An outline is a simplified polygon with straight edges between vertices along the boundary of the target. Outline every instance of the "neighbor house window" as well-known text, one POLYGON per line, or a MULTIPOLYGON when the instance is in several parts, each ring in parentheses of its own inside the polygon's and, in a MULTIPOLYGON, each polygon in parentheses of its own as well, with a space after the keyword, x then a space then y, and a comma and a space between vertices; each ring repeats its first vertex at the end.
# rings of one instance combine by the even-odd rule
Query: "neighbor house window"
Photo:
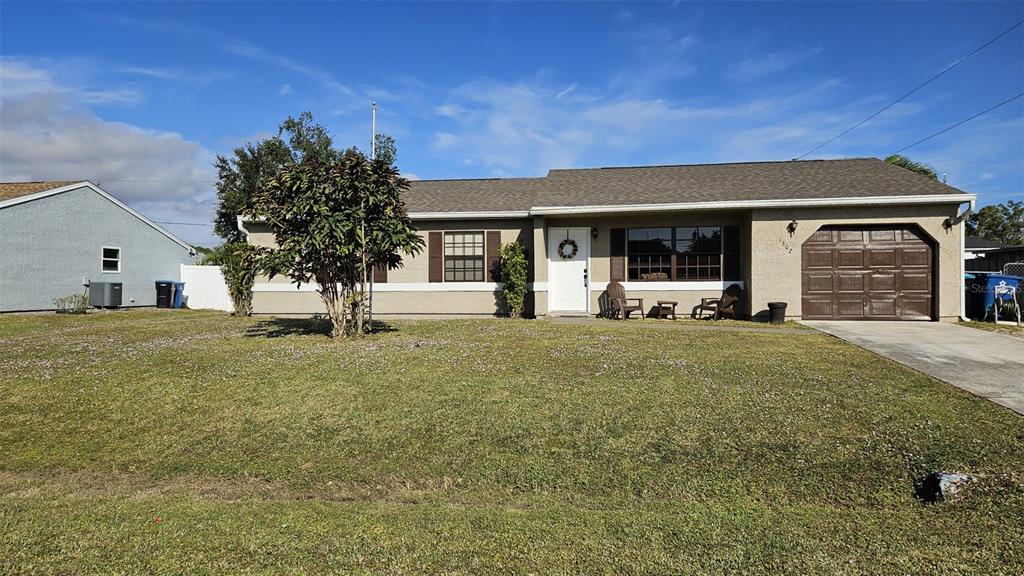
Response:
POLYGON ((103 272, 121 272, 121 253, 120 248, 112 247, 102 247, 101 263, 103 272))
POLYGON ((628 281, 680 281, 735 280, 741 279, 739 226, 689 226, 685 227, 634 228, 628 229, 627 255, 628 281))
POLYGON ((446 282, 484 282, 485 255, 484 248, 484 232, 446 232, 444 238, 444 278, 446 282))

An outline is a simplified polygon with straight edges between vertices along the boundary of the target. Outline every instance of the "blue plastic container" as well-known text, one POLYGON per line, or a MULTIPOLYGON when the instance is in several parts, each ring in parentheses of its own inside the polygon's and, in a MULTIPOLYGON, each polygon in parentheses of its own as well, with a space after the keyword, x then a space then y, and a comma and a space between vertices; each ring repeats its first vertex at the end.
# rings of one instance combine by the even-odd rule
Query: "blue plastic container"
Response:
POLYGON ((179 309, 183 307, 183 292, 185 284, 184 282, 174 282, 173 308, 179 309))
MULTIPOLYGON (((1024 288, 1024 277, 1005 275, 1000 273, 974 272, 965 275, 967 293, 966 298, 967 315, 974 320, 994 321, 995 291, 996 286, 1013 286, 1019 291, 1024 288)), ((1010 301, 1010 295, 1001 293, 1000 298, 1006 301, 1010 301)))

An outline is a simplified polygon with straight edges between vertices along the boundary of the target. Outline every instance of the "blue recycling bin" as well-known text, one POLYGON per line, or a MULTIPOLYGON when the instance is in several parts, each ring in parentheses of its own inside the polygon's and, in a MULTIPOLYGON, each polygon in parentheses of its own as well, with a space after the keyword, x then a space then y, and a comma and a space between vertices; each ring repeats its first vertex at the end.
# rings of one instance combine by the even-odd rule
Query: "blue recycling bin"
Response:
POLYGON ((184 282, 174 282, 173 308, 179 309, 183 307, 183 292, 185 284, 184 282))
MULTIPOLYGON (((1017 276, 1013 276, 992 272, 974 272, 965 275, 967 293, 966 298, 967 315, 972 319, 994 321, 995 291, 996 286, 1014 286, 1019 292, 1024 286, 1024 278, 1017 276)), ((1008 294, 1004 294, 999 297, 1007 301, 1011 298, 1008 294)))

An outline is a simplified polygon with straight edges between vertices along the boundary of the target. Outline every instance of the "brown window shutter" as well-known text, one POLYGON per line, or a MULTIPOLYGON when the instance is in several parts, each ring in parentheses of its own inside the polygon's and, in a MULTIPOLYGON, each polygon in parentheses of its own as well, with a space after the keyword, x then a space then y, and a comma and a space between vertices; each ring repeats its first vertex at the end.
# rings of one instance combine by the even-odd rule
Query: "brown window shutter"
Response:
POLYGON ((383 283, 387 283, 388 271, 387 266, 374 266, 372 269, 372 276, 374 284, 383 283))
POLYGON ((494 282, 500 281, 500 266, 499 262, 500 258, 501 231, 487 231, 485 245, 486 263, 487 278, 494 282))
POLYGON ((611 258, 610 267, 610 277, 611 281, 626 281, 626 228, 614 228, 610 230, 610 254, 611 258))
POLYGON ((428 282, 443 282, 444 277, 443 258, 443 232, 429 232, 428 237, 428 262, 429 266, 428 275, 428 282))

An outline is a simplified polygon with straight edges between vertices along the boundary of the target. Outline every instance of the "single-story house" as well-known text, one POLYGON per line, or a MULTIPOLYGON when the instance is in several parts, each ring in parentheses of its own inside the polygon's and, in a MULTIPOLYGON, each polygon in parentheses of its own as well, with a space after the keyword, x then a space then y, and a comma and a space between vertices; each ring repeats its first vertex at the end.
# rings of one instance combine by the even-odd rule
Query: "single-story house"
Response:
POLYGON ((86 291, 91 283, 121 283, 122 306, 154 306, 156 302, 155 280, 178 280, 180 265, 192 262, 193 248, 91 182, 85 181, 43 181, 0 183, 0 312, 46 310, 55 308, 54 299, 86 291))
MULTIPOLYGON (((375 316, 443 314, 492 315, 498 312, 497 279, 490 274, 501 243, 516 241, 523 243, 531 261, 529 312, 535 315, 594 315, 607 311, 606 284, 621 281, 629 297, 642 297, 648 309, 658 300, 678 301, 681 312, 688 312, 704 298, 717 297, 732 283, 743 287, 743 316, 765 318, 768 302, 786 301, 788 317, 811 319, 955 320, 962 314, 962 205, 973 203, 975 196, 875 158, 629 167, 551 170, 545 177, 414 181, 405 196, 405 205, 426 242, 426 250, 397 269, 376 274, 372 305, 375 316)), ((315 314, 323 311, 313 286, 293 286, 287 278, 259 279, 254 288, 254 311, 258 314, 315 314)), ((238 223, 253 244, 273 246, 273 234, 264 223, 240 219, 238 223)))
POLYGON ((1001 272, 1006 264, 1019 263, 1014 273, 1020 273, 1016 270, 1024 270, 1024 246, 1006 244, 973 236, 966 236, 964 256, 965 262, 965 269, 970 272, 979 271, 1001 272))

